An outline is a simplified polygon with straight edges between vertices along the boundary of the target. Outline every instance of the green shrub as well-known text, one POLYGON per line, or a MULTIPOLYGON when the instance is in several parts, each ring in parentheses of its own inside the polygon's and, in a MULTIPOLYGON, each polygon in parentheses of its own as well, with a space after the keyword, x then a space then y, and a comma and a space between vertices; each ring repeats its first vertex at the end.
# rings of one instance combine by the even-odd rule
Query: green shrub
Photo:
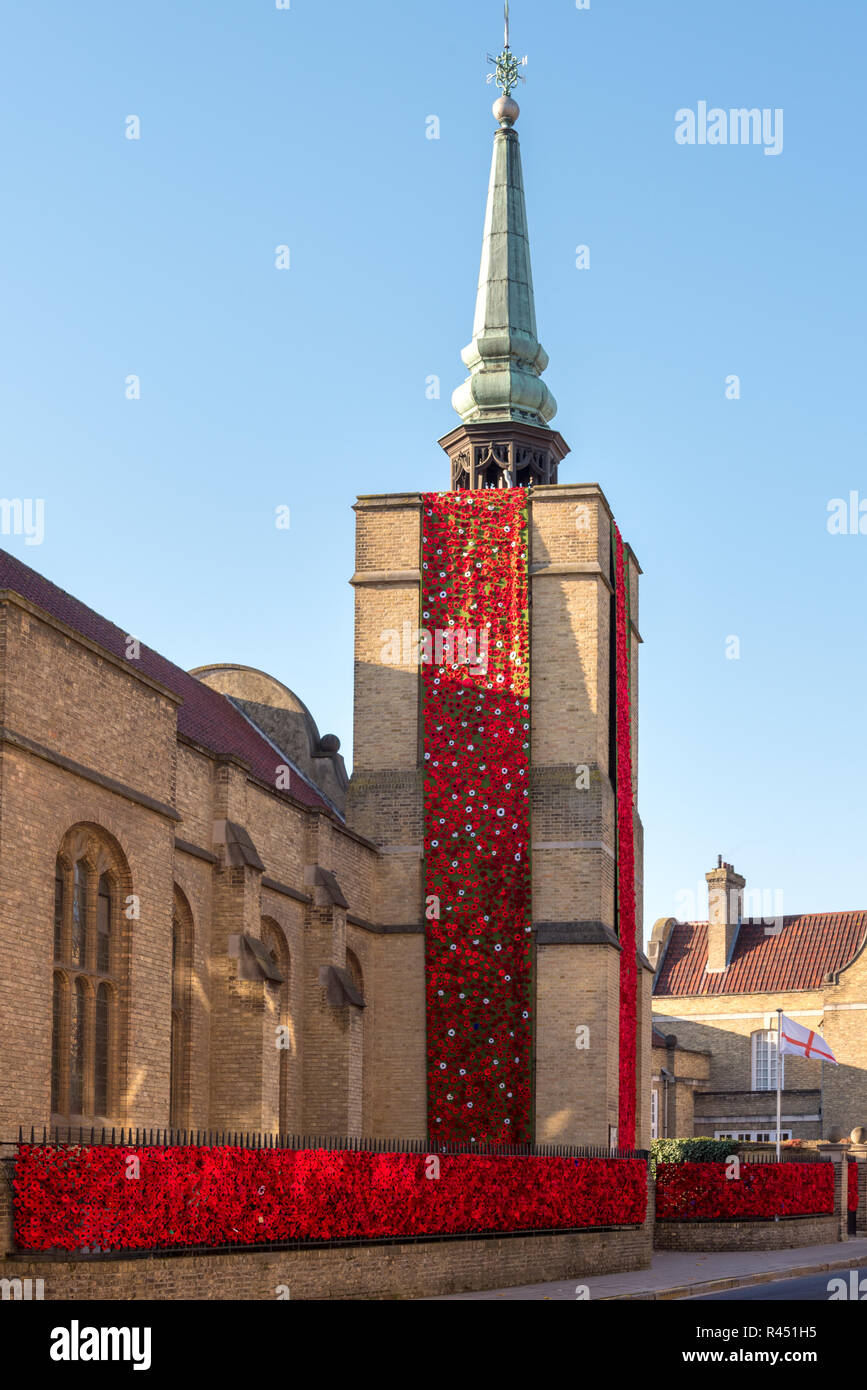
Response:
POLYGON ((703 1137, 694 1138, 666 1138, 651 1141, 651 1166, 654 1171, 657 1163, 697 1162, 717 1162, 722 1163, 732 1154, 738 1152, 738 1141, 730 1139, 714 1139, 703 1137))

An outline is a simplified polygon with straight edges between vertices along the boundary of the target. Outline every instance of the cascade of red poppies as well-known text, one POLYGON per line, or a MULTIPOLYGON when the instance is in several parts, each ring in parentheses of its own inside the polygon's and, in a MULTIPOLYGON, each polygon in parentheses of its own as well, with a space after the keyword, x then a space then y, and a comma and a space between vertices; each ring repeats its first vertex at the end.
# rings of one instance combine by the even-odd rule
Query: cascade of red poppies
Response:
POLYGON ((615 571, 615 672, 617 862, 618 933, 620 942, 619 1089, 618 1143, 621 1147, 634 1148, 636 1135, 637 991, 636 924, 630 677, 629 588, 623 541, 618 528, 612 522, 615 571))
POLYGON ((429 1130, 434 1141, 526 1142, 532 1140, 532 936, 530 882, 529 773, 530 744, 527 501, 524 489, 426 494, 423 499, 421 644, 425 775, 426 968, 429 1130))

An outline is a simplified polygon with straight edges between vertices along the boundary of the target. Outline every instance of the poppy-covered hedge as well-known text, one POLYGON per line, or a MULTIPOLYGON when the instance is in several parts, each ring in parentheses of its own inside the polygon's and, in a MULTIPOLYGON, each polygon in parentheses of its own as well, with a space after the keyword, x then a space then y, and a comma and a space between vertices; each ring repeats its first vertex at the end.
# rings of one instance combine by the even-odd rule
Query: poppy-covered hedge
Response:
POLYGON ((713 1220, 771 1220, 776 1217, 834 1214, 834 1167, 832 1163, 740 1164, 739 1178, 727 1177, 728 1167, 719 1163, 658 1163, 656 1170, 656 1219, 682 1222, 713 1220))
POLYGON ((847 1163, 848 1172, 847 1203, 847 1208, 849 1212, 856 1212, 858 1208, 859 1195, 858 1190, 858 1164, 849 1160, 847 1163))
POLYGON ((451 1155, 225 1147, 64 1147, 20 1145, 15 1172, 15 1239, 20 1250, 139 1249, 185 1246, 212 1246, 588 1228, 642 1223, 646 1214, 647 1170, 644 1160, 467 1154, 451 1155))

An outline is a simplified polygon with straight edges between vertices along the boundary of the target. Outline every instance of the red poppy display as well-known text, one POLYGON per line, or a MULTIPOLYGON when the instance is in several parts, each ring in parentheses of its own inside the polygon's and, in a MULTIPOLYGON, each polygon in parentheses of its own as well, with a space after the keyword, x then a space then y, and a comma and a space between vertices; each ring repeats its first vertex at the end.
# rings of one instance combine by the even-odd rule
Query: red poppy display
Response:
POLYGON ((859 1200, 858 1179, 858 1166, 857 1162, 849 1161, 847 1163, 848 1170, 847 1185, 847 1208, 849 1212, 857 1212, 859 1200))
POLYGON ((616 764, 618 931, 620 944, 619 1081, 619 1145, 633 1149, 636 1137, 636 1111, 637 997, 636 920, 630 670, 630 625, 628 571, 623 541, 617 525, 612 522, 615 576, 616 764))
POLYGON ((656 1171, 656 1215, 658 1220, 679 1221, 765 1219, 788 1216, 834 1214, 834 1166, 830 1163, 740 1164, 739 1178, 727 1177, 728 1166, 720 1163, 658 1163, 656 1171))
POLYGON ((646 1165, 643 1161, 469 1154, 450 1155, 224 1147, 57 1147, 21 1145, 18 1150, 15 1179, 15 1240, 20 1250, 122 1250, 413 1236, 568 1229, 641 1224, 646 1215, 646 1165))
POLYGON ((421 631, 431 638, 422 676, 424 728, 424 837, 427 911, 426 970, 429 1127, 433 1141, 526 1142, 532 1140, 532 941, 530 879, 529 790, 530 742, 527 499, 523 489, 427 494, 423 497, 421 631))

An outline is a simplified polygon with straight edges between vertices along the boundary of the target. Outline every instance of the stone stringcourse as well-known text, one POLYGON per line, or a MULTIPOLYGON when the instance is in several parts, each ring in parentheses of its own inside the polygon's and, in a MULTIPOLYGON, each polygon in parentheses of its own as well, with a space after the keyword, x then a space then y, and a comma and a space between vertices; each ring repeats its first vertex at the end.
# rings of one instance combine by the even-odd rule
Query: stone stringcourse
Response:
POLYGON ((409 1237, 561 1231, 642 1225, 647 1211, 647 1164, 643 1158, 589 1158, 486 1154, 443 1154, 306 1149, 23 1144, 18 1146, 15 1173, 15 1240, 19 1251, 121 1251, 237 1246, 315 1241, 388 1240, 409 1237))
POLYGON ((834 1215, 834 1164, 827 1163, 742 1164, 738 1180, 727 1178, 727 1167, 718 1163, 685 1163, 658 1163, 656 1170, 656 1220, 662 1222, 773 1221, 784 1217, 834 1215))

